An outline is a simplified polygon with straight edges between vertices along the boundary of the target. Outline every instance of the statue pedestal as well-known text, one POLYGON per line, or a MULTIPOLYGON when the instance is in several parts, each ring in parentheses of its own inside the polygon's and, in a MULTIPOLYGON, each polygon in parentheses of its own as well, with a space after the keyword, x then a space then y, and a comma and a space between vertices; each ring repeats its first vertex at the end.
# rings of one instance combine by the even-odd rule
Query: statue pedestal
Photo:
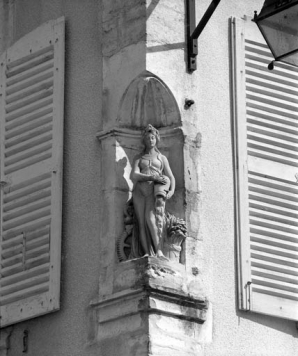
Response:
POLYGON ((208 304, 202 296, 192 295, 187 288, 187 278, 184 265, 163 261, 154 257, 146 257, 123 262, 115 266, 114 271, 113 293, 109 295, 101 295, 99 299, 91 304, 96 314, 97 326, 97 339, 102 349, 102 353, 108 355, 135 356, 133 355, 144 356, 150 355, 157 356, 198 356, 203 354, 202 346, 200 342, 200 336, 202 325, 205 321, 208 304))

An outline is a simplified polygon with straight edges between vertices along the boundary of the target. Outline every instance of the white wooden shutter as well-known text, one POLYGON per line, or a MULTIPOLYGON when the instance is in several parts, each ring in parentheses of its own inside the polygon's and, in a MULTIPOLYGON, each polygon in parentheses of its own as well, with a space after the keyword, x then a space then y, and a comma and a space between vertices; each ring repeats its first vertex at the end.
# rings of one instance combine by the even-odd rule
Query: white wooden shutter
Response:
POLYGON ((235 133, 236 139, 236 159, 238 199, 238 242, 239 264, 239 296, 241 309, 267 314, 290 319, 298 320, 298 186, 297 182, 298 164, 298 73, 297 68, 283 64, 276 64, 273 71, 268 71, 267 66, 272 59, 271 54, 264 42, 256 25, 249 19, 232 19, 233 68, 235 133))
POLYGON ((4 326, 59 309, 60 279, 62 172, 64 65, 64 17, 45 24, 18 41, 1 56, 0 81, 1 86, 0 109, 1 137, 1 229, 0 252, 0 327, 4 326))

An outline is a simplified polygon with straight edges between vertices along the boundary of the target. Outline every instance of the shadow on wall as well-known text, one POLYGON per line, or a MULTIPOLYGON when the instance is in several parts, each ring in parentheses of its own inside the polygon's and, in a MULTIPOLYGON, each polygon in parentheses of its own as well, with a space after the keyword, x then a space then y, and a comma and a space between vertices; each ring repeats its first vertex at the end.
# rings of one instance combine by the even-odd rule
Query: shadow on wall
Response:
MULTIPOLYGON (((238 317, 238 323, 239 327, 241 324, 241 320, 244 319, 249 320, 253 322, 267 327, 271 329, 274 329, 280 332, 289 334, 290 335, 295 338, 297 338, 298 336, 298 332, 296 324, 296 322, 292 320, 283 319, 262 314, 248 312, 244 311, 240 311, 238 308, 238 305, 236 305, 237 311, 236 310, 236 314, 238 317)), ((262 335, 259 336, 262 337, 262 335)))

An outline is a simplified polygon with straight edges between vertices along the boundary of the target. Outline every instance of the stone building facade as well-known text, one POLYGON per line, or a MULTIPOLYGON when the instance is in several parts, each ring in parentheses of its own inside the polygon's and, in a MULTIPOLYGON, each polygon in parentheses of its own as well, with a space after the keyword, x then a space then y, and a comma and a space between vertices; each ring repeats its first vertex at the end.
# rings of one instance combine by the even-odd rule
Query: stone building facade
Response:
MULTIPOLYGON (((186 3, 179 0, 25 0, 0 0, 0 11, 1 99, 1 226, 0 355, 16 356, 22 353, 34 356, 196 355, 291 356, 297 354, 297 275, 295 215, 295 156, 297 108, 297 70, 281 66, 271 75, 264 68, 270 55, 249 17, 262 8, 263 1, 221 1, 198 40, 197 71, 187 72, 186 3), (161 137, 160 150, 168 159, 176 180, 176 192, 166 205, 169 212, 185 222, 187 230, 177 261, 161 261, 153 256, 129 260, 129 233, 125 233, 123 210, 132 193, 131 171, 135 154, 142 149, 141 133, 148 123, 158 127, 161 137), (35 209, 34 223, 48 217, 51 222, 41 227, 44 236, 25 229, 31 220, 22 220, 23 207, 10 214, 9 195, 24 183, 16 165, 28 159, 35 163, 24 163, 30 185, 51 177, 50 201, 35 209), (251 157, 265 161, 269 153, 276 158, 270 160, 293 168, 293 172, 274 175, 271 165, 258 160, 255 166, 265 166, 265 171, 253 170, 253 164, 247 168, 253 175, 272 180, 264 184, 280 204, 274 208, 259 187, 254 188, 266 216, 250 201, 246 192, 254 177, 247 183, 247 175, 241 176, 241 169, 251 157), (49 269, 39 273, 38 264, 32 265, 38 272, 27 272, 30 245, 33 259, 43 258, 49 269), (39 121, 33 129, 45 129, 28 138, 28 146, 23 147, 36 117, 39 121), (28 112, 26 107, 35 104, 34 94, 41 96, 35 100, 51 100, 28 112), (15 136, 10 137, 11 123, 29 118, 21 123, 15 136), (34 112, 50 106, 50 111, 43 115, 44 127, 34 112), (266 122, 260 129, 254 115, 266 122), (34 83, 22 85, 23 75, 34 83), (41 86, 34 78, 42 73, 41 86), (264 138, 264 129, 270 130, 270 137, 264 138), (52 162, 43 156, 48 149, 52 162), (242 129, 246 116, 249 128, 242 129), (20 88, 14 89, 14 75, 20 88), (38 67, 51 65, 40 73, 38 67), (256 133, 248 138, 246 131, 256 133), (289 202, 281 200, 290 195, 289 202), (249 240, 249 229, 254 232, 249 240), (27 157, 27 148, 33 153, 27 157)), ((196 1, 196 17, 198 22, 210 4, 211 0, 196 1)))

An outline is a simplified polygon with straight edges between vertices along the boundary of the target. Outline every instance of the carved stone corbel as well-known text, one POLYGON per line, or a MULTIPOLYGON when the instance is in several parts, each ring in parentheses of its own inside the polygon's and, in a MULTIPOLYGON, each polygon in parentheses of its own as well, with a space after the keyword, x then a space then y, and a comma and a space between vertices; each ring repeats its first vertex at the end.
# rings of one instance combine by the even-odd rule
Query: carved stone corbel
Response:
POLYGON ((181 264, 166 262, 154 257, 145 257, 124 262, 115 266, 114 273, 113 294, 102 297, 90 304, 97 314, 98 332, 97 340, 108 348, 111 355, 119 354, 120 347, 122 356, 141 355, 158 355, 162 354, 169 355, 185 355, 198 356, 202 355, 202 349, 199 338, 193 336, 199 335, 205 321, 208 308, 208 303, 204 297, 198 294, 194 295, 188 288, 185 267, 181 264))

